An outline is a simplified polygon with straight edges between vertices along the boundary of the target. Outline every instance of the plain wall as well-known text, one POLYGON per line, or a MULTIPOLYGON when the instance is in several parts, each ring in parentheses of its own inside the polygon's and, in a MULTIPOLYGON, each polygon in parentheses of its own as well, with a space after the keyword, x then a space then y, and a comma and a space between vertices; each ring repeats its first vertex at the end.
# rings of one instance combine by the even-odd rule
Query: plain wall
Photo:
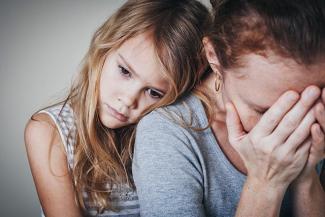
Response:
MULTIPOLYGON (((59 98, 64 96, 76 73, 80 63, 88 48, 92 34, 110 14, 126 1, 122 0, 80 0, 76 1, 68 0, 9 0, 0 2, 0 62, 1 84, 0 88, 1 104, 0 115, 1 119, 0 184, 0 216, 13 217, 23 216, 27 217, 40 216, 40 206, 30 171, 25 150, 23 136, 25 124, 34 112, 59 98)), ((207 5, 208 0, 201 0, 207 5)))

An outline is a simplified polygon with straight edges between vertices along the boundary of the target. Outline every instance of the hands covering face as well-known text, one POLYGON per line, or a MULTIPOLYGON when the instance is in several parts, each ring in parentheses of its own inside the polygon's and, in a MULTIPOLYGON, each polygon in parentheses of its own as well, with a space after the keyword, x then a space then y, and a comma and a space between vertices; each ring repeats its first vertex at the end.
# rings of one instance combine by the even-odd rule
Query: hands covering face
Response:
POLYGON ((292 90, 285 93, 275 102, 271 108, 266 111, 254 128, 247 134, 243 128, 235 107, 231 104, 226 104, 227 112, 227 125, 230 143, 240 155, 244 162, 248 172, 248 177, 276 188, 287 188, 290 183, 295 180, 303 180, 309 178, 312 173, 315 172, 315 167, 318 162, 325 158, 325 143, 324 139, 325 125, 325 113, 324 109, 325 101, 325 88, 321 91, 318 87, 310 86, 305 89, 300 95, 292 90))
POLYGON ((311 173, 315 171, 315 167, 319 161, 325 158, 325 144, 324 140, 325 130, 325 107, 324 109, 325 101, 325 88, 323 88, 321 95, 319 100, 313 108, 312 107, 313 111, 316 121, 312 126, 310 132, 311 130, 311 147, 309 151, 309 156, 306 164, 305 167, 302 172, 299 176, 298 178, 299 180, 303 180, 309 177, 310 173, 311 173))

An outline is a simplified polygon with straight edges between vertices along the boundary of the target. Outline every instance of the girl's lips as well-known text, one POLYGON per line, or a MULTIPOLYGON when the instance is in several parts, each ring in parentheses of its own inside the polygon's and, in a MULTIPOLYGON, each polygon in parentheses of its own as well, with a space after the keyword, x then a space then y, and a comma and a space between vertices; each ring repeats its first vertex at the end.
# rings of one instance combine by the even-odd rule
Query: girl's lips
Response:
POLYGON ((128 119, 126 116, 120 113, 113 108, 111 107, 107 104, 105 104, 107 107, 108 111, 111 115, 112 116, 117 119, 121 121, 122 122, 126 122, 128 119))

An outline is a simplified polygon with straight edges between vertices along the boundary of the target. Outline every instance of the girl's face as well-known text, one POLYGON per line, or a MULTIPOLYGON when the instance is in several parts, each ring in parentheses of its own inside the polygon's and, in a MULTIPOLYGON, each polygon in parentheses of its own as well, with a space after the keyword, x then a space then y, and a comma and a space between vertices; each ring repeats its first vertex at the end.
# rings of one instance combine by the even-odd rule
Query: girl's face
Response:
POLYGON ((163 69, 157 57, 149 34, 143 33, 126 41, 117 49, 108 54, 104 63, 100 79, 99 114, 100 119, 104 126, 114 129, 129 125, 137 122, 139 117, 147 108, 160 100, 168 90, 169 86, 167 81, 162 75, 163 69))
POLYGON ((264 112, 287 90, 294 90, 300 93, 309 85, 315 85, 321 88, 325 88, 325 63, 324 58, 316 63, 309 66, 305 66, 297 63, 292 59, 288 59, 274 54, 269 54, 265 57, 253 54, 249 54, 241 57, 242 67, 231 69, 223 73, 224 83, 222 95, 223 102, 231 101, 235 106, 241 119, 244 129, 248 132, 254 127, 264 112))

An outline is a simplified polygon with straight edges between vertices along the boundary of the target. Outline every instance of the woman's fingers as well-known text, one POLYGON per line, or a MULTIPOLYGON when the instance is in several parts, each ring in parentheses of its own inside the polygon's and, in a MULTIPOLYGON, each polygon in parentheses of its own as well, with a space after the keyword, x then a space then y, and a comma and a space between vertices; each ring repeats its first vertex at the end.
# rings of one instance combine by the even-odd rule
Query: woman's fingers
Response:
MULTIPOLYGON (((305 116, 312 107, 316 101, 320 96, 320 91, 318 87, 314 86, 309 86, 309 87, 305 89, 301 95, 300 99, 294 106, 284 117, 281 121, 278 126, 274 131, 273 134, 277 136, 276 137, 284 139, 283 141, 291 135, 301 123, 305 116)), ((309 129, 308 132, 310 131, 309 129)))
MULTIPOLYGON (((291 133, 285 143, 286 145, 285 147, 286 149, 294 151, 301 145, 302 141, 306 140, 307 138, 310 134, 310 130, 316 119, 315 118, 313 110, 309 110, 309 111, 307 114, 300 123, 298 127, 291 133)), ((275 133, 274 133, 273 137, 277 137, 279 136, 275 133)))
MULTIPOLYGON (((302 163, 304 165, 306 165, 308 158, 309 154, 308 154, 310 150, 311 146, 312 143, 310 139, 307 139, 301 144, 295 153, 295 160, 296 158, 298 162, 296 162, 297 164, 302 163)), ((302 166, 301 169, 302 170, 304 166, 302 166)))
POLYGON ((317 165, 318 161, 325 157, 325 138, 324 133, 321 129, 320 125, 318 123, 314 123, 311 128, 312 144, 311 150, 311 154, 315 155, 316 159, 315 158, 316 162, 310 162, 317 165), (316 157, 319 156, 319 159, 316 157))
MULTIPOLYGON (((324 133, 325 131, 325 108, 323 103, 325 103, 325 102, 321 103, 320 101, 315 107, 314 112, 315 110, 314 114, 315 112, 316 119, 320 126, 324 133)), ((323 92, 325 93, 324 89, 323 92)))
POLYGON ((240 119, 236 109, 232 103, 227 103, 226 106, 226 123, 228 131, 229 142, 233 145, 234 145, 246 134, 244 130, 240 119))
POLYGON ((287 92, 280 96, 280 97, 261 118, 260 120, 251 132, 257 135, 260 135, 261 137, 269 135, 274 130, 285 115, 291 108, 295 105, 299 98, 299 94, 293 91, 287 91, 287 92))

